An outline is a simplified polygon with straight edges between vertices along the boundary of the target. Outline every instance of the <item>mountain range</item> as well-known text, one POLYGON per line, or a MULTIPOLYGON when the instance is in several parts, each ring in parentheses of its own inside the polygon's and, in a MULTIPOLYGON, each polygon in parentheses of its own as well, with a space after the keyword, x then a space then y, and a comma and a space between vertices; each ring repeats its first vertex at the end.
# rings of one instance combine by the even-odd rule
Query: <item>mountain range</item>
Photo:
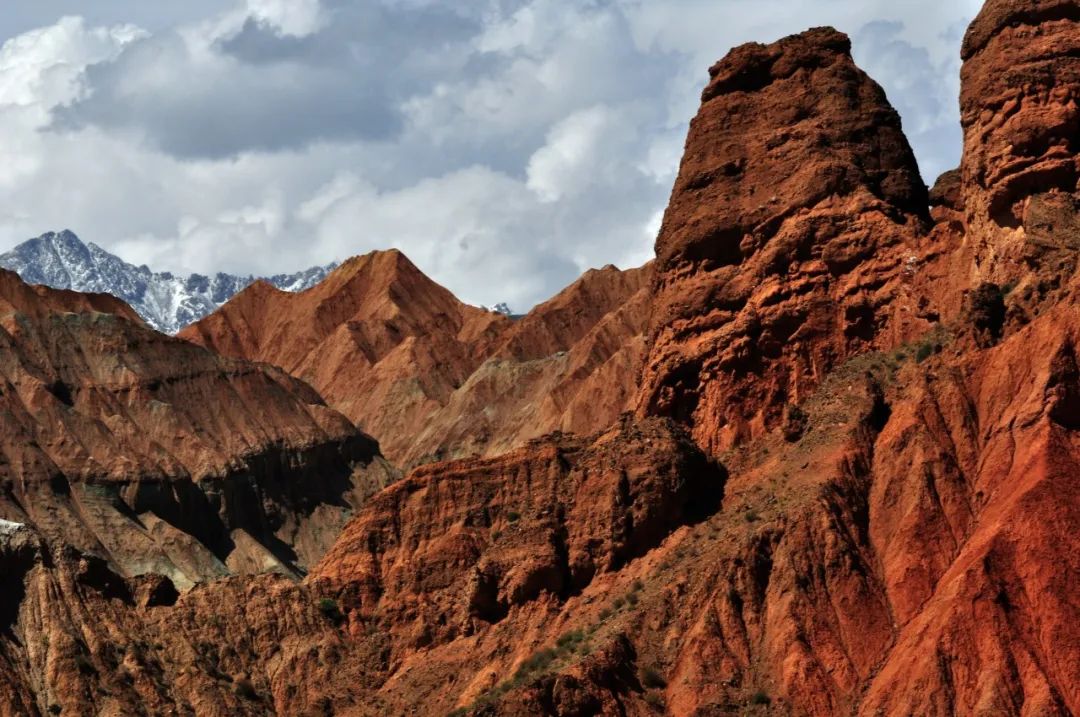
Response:
MULTIPOLYGON (((168 272, 155 272, 145 265, 135 266, 106 251, 94 243, 84 243, 70 230, 50 232, 24 242, 0 256, 0 267, 16 272, 27 282, 83 292, 107 293, 126 301, 152 328, 171 334, 213 312, 238 292, 255 281, 255 277, 219 273, 209 276, 194 274, 184 277, 168 272)), ((301 291, 321 281, 337 264, 329 264, 290 274, 265 277, 265 281, 285 291, 301 291)))
POLYGON ((1080 416, 1080 15, 1075 2, 988 0, 964 37, 960 95, 964 150, 961 165, 926 188, 897 114, 881 87, 855 64, 849 37, 827 26, 733 49, 709 70, 650 263, 638 268, 597 268, 518 319, 466 305, 394 249, 350 258, 300 294, 258 280, 174 337, 152 330, 127 303, 109 294, 57 290, 0 272, 0 717, 62 715, 585 717, 835 717, 1069 717, 1080 713, 1080 416))

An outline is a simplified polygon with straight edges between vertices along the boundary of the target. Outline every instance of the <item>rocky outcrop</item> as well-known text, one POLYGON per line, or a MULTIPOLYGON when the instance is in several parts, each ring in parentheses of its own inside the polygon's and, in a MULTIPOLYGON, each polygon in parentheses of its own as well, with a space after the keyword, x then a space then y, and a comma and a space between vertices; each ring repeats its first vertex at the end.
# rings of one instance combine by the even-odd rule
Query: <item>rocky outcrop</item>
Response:
POLYGON ((586 272, 579 280, 505 329, 484 361, 440 409, 427 418, 405 452, 405 465, 469 456, 496 456, 553 431, 588 434, 611 425, 621 413, 632 408, 636 399, 638 377, 645 352, 645 335, 649 313, 651 265, 623 272, 611 266, 586 272))
POLYGON ((1073 1, 1041 0, 1024 3, 989 0, 964 38, 961 103, 965 142, 962 168, 967 222, 965 241, 969 251, 972 282, 988 281, 1000 285, 1018 285, 1022 293, 1030 292, 1029 308, 1055 289, 1061 274, 1075 271, 1075 254, 1080 245, 1076 225, 1076 194, 1080 171, 1077 138, 1080 134, 1080 109, 1076 106, 1080 87, 1080 10, 1073 1))
POLYGON ((1072 531, 1062 529, 1080 518, 1080 498, 1073 479, 1077 454, 1078 376, 1074 349, 1080 329, 1070 307, 1059 306, 992 349, 936 359, 908 383, 876 448, 873 485, 869 506, 871 539, 881 561, 882 576, 899 634, 881 669, 870 684, 861 714, 1073 714, 1080 710, 1080 642, 1074 597, 1078 542, 1072 531))
POLYGON ((475 633, 479 624, 501 622, 514 607, 537 599, 543 593, 564 598, 581 592, 599 574, 618 570, 660 543, 675 527, 707 516, 717 508, 723 493, 724 473, 700 454, 686 436, 659 419, 637 425, 627 417, 609 432, 588 440, 556 434, 501 457, 424 466, 381 494, 353 522, 310 577, 323 589, 342 598, 342 604, 366 619, 378 618, 416 638, 418 648, 475 633))
MULTIPOLYGON (((695 437, 707 451, 719 451, 764 433, 777 424, 787 404, 801 401, 831 368, 849 356, 918 329, 907 325, 888 327, 912 255, 927 216, 927 194, 896 114, 879 86, 853 65, 848 37, 831 29, 816 29, 769 45, 745 44, 711 68, 700 111, 691 124, 685 154, 657 242, 657 261, 650 344, 639 407, 642 414, 671 416, 691 423, 695 437)), ((912 313, 905 321, 924 326, 912 313)))
POLYGON ((333 620, 320 609, 317 597, 287 578, 274 575, 226 579, 196 587, 180 597, 164 577, 129 579, 113 573, 105 561, 66 547, 51 549, 28 527, 17 536, 0 537, 0 567, 5 577, 5 611, 0 621, 0 713, 6 717, 91 716, 107 714, 202 715, 217 717, 268 714, 321 715, 351 701, 349 683, 363 683, 366 676, 362 667, 337 665, 344 641, 333 620), (332 698, 321 687, 339 680, 332 698))
POLYGON ((113 298, 27 286, 9 271, 0 274, 0 517, 34 526, 51 546, 68 545, 105 557, 123 574, 164 573, 185 589, 200 580, 230 574, 276 570, 293 573, 314 563, 328 547, 351 510, 395 476, 379 455, 377 444, 325 404, 310 387, 276 370, 222 357, 148 329, 125 304, 113 298))
POLYGON ((313 289, 293 295, 256 283, 216 313, 181 333, 182 337, 226 355, 274 364, 314 386, 332 405, 378 439, 387 457, 402 466, 475 455, 494 456, 555 430, 589 433, 610 424, 633 402, 648 310, 648 268, 623 272, 613 267, 592 271, 519 321, 463 304, 423 274, 402 253, 390 250, 353 258, 313 289))

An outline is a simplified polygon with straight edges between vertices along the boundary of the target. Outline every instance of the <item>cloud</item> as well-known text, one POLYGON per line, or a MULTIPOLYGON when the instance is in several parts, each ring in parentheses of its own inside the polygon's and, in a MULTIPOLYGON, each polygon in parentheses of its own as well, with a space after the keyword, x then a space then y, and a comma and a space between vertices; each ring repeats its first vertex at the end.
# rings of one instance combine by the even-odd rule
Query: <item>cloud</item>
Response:
POLYGON ((182 16, 130 0, 103 0, 93 22, 70 16, 8 39, 0 49, 0 242, 8 246, 49 229, 68 227, 130 260, 176 271, 277 273, 393 245, 405 251, 420 267, 468 301, 490 305, 506 300, 519 311, 552 295, 588 267, 606 264, 639 265, 650 253, 708 66, 736 43, 767 40, 829 22, 853 34, 856 59, 879 80, 900 112, 928 179, 960 158, 956 98, 960 34, 978 2, 830 0, 810 6, 790 0, 764 0, 751 4, 729 0, 496 0, 451 4, 422 0, 236 0, 230 5, 200 2, 182 16))
MULTIPOLYGON (((237 57, 172 31, 134 41, 119 57, 89 66, 84 76, 91 93, 57 109, 53 128, 64 132, 91 126, 125 133, 174 156, 186 158, 228 158, 247 151, 271 151, 304 147, 314 142, 356 139, 386 140, 400 129, 400 119, 382 81, 363 81, 374 75, 370 68, 358 68, 355 64, 309 63, 302 55, 271 57, 260 63, 237 57)), ((239 36, 250 45, 256 42, 251 36, 267 35, 282 46, 298 42, 292 35, 280 36, 269 27, 249 19, 239 36)))

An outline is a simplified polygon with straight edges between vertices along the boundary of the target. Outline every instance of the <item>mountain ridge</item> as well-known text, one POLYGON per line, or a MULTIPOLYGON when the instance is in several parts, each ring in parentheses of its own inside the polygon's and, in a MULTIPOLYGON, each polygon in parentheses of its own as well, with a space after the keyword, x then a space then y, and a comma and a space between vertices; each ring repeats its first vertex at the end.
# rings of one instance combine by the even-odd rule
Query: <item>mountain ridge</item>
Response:
POLYGON ((85 242, 68 229, 57 232, 49 232, 24 242, 0 256, 0 267, 14 271, 29 283, 83 292, 111 294, 125 301, 152 327, 164 333, 173 334, 216 310, 233 296, 256 281, 263 280, 281 290, 292 292, 307 289, 325 278, 338 264, 314 266, 302 271, 265 277, 243 276, 219 272, 211 276, 194 273, 185 277, 169 272, 153 271, 146 265, 135 266, 91 242, 85 242))

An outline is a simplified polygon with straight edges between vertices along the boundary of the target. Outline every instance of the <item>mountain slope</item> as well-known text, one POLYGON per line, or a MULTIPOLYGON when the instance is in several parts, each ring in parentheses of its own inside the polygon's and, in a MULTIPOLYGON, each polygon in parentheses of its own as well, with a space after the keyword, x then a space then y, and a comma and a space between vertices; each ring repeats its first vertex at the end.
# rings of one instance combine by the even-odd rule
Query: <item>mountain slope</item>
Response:
POLYGON ((179 336, 226 355, 274 364, 314 386, 329 403, 378 439, 387 458, 402 466, 472 455, 496 455, 554 430, 592 431, 608 425, 629 406, 643 349, 649 268, 621 271, 613 267, 588 272, 575 283, 519 320, 464 304, 425 275, 398 250, 350 258, 310 291, 289 295, 262 281, 250 286, 215 313, 180 332, 179 336))
MULTIPOLYGON (((122 299, 134 308, 148 324, 162 332, 172 334, 215 310, 238 292, 253 282, 254 278, 218 273, 211 277, 195 274, 188 277, 179 277, 167 272, 154 272, 145 266, 133 266, 92 243, 84 243, 71 231, 62 231, 26 241, 0 256, 0 267, 16 272, 27 282, 83 292, 109 293, 122 299)), ((329 265, 291 274, 268 277, 266 281, 286 291, 301 291, 323 279, 335 266, 329 265)))
POLYGON ((68 545, 106 558, 122 574, 163 573, 181 587, 222 575, 276 570, 296 574, 322 555, 349 514, 367 495, 391 481, 395 473, 379 457, 377 444, 325 404, 310 387, 274 369, 225 358, 147 328, 118 298, 29 286, 9 271, 0 271, 0 518, 33 526, 51 546, 68 545))

